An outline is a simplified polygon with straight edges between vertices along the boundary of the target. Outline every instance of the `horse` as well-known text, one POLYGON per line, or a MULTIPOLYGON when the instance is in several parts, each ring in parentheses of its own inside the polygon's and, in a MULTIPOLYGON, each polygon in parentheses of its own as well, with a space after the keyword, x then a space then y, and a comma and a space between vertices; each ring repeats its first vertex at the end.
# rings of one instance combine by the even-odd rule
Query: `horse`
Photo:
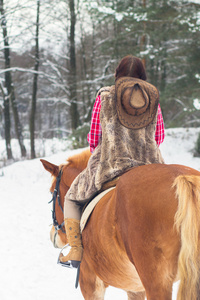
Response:
MULTIPOLYGON (((150 164, 136 167, 128 171, 121 176, 116 184, 116 188, 107 193, 96 206, 82 234, 82 239, 84 250, 83 258, 80 267, 79 283, 82 294, 85 300, 103 300, 106 288, 112 286, 127 291, 128 300, 144 300, 146 295, 147 300, 172 300, 172 284, 178 280, 180 281, 177 300, 200 300, 199 284, 200 270, 200 249, 199 245, 200 229, 200 172, 189 167, 175 164, 150 164)), ((88 148, 82 152, 68 158, 67 162, 58 166, 44 160, 41 160, 45 169, 51 173, 53 178, 50 190, 53 192, 59 177, 60 183, 59 201, 55 203, 55 215, 56 225, 51 227, 50 237, 54 246, 61 248, 68 242, 63 225, 64 218, 63 213, 64 197, 74 179, 86 167, 90 154, 88 148)))

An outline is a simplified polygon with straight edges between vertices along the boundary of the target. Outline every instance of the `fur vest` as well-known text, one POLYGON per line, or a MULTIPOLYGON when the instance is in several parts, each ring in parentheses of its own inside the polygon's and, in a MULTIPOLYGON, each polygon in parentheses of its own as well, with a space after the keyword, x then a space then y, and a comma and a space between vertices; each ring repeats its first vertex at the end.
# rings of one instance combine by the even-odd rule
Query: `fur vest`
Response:
POLYGON ((123 126, 119 121, 116 109, 115 86, 103 88, 97 93, 101 95, 101 105, 100 120, 102 128, 102 137, 98 145, 95 149, 88 162, 87 168, 79 174, 72 184, 66 196, 69 200, 85 201, 90 199, 102 189, 103 184, 121 175, 132 168, 142 165, 156 163, 165 163, 155 140, 155 134, 157 119, 157 113, 151 123, 146 127, 138 129, 131 129, 123 126))

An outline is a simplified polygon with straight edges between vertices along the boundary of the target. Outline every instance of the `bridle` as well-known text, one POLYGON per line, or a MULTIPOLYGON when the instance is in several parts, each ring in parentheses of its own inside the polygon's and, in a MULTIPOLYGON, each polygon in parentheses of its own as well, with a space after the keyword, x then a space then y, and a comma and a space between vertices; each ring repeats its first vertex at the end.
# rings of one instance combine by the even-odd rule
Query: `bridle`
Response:
POLYGON ((63 233, 65 233, 65 230, 63 228, 64 224, 64 220, 60 225, 58 222, 56 218, 55 208, 56 204, 56 199, 58 202, 58 204, 62 211, 63 213, 63 209, 60 202, 60 189, 59 191, 60 182, 62 174, 62 167, 57 177, 56 178, 56 185, 54 190, 52 199, 47 203, 49 203, 53 202, 53 208, 52 213, 53 225, 57 233, 58 230, 62 230, 63 233))

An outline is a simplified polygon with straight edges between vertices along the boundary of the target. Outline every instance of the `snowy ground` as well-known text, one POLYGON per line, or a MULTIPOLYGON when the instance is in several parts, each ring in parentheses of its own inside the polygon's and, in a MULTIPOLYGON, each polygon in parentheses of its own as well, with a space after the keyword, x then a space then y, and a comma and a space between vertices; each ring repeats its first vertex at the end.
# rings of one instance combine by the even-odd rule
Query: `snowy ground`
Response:
MULTIPOLYGON (((79 287, 76 291, 74 287, 76 274, 74 270, 69 270, 56 264, 59 249, 54 249, 49 239, 49 235, 51 220, 51 205, 47 203, 51 197, 49 190, 51 182, 51 176, 43 168, 39 159, 25 161, 17 162, 9 166, 0 169, 1 212, 0 223, 0 235, 1 239, 0 252, 0 300, 52 300, 67 299, 72 300, 83 299, 79 287)), ((194 168, 200 171, 200 158, 193 157, 193 152, 197 138, 200 129, 168 129, 165 141, 160 147, 166 162, 183 164, 194 168)), ((68 156, 80 150, 62 150, 66 148, 66 142, 56 141, 45 141, 45 151, 46 159, 56 164, 64 162, 68 156)), ((127 299, 126 295, 123 291, 113 288, 109 288, 106 293, 105 300, 109 299, 122 300, 127 299)), ((5 153, 4 142, 0 140, 0 154, 5 153)), ((176 293, 177 285, 175 285, 173 296, 173 300, 176 300, 176 293)), ((16 145, 14 152, 16 156, 19 151, 16 145)), ((2 158, 0 155, 0 162, 2 158)))

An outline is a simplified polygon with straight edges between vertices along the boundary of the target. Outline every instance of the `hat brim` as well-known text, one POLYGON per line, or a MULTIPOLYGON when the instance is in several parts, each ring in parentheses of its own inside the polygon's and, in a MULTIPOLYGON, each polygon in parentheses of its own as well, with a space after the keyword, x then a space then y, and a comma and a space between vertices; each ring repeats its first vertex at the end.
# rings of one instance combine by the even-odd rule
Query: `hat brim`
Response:
POLYGON ((122 125, 128 128, 133 129, 139 129, 148 126, 154 119, 156 115, 158 106, 159 98, 159 94, 157 88, 149 83, 145 81, 136 78, 128 77, 121 77, 116 81, 115 86, 115 98, 116 108, 119 120, 122 125), (148 101, 146 101, 146 105, 140 109, 138 108, 134 114, 131 106, 129 112, 123 103, 122 94, 123 96, 123 91, 130 87, 132 90, 135 85, 138 85, 143 92, 144 97, 148 97, 148 101))

